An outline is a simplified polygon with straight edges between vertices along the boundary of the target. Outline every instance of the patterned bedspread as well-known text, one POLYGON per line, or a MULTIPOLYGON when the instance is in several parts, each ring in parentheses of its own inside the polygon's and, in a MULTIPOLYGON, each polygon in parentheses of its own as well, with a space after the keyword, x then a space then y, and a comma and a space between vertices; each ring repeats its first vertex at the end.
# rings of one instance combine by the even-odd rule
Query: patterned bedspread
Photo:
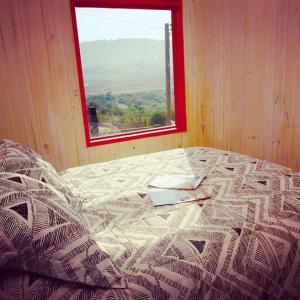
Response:
POLYGON ((77 286, 31 275, 13 273, 0 277, 0 295, 5 295, 6 299, 26 298, 37 299, 199 299, 295 299, 300 297, 300 174, 284 167, 239 154, 206 148, 188 148, 167 151, 74 168, 64 171, 61 175, 81 201, 71 203, 81 215, 101 246, 126 275, 128 289, 118 289, 104 290, 77 286), (208 175, 199 188, 211 195, 211 199, 169 206, 153 207, 147 193, 147 184, 153 177, 163 174, 198 174, 203 172, 208 175))

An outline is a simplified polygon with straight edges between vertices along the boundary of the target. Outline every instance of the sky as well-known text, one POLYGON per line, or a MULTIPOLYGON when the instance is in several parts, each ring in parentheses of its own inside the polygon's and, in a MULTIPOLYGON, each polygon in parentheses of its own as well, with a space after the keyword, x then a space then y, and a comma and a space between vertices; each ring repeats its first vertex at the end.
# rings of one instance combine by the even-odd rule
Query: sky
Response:
POLYGON ((147 38, 151 39, 164 40, 164 23, 171 23, 171 12, 162 10, 149 10, 127 9, 88 8, 76 8, 76 15, 79 38, 79 42, 87 41, 100 40, 104 39, 108 40, 126 38, 147 38))

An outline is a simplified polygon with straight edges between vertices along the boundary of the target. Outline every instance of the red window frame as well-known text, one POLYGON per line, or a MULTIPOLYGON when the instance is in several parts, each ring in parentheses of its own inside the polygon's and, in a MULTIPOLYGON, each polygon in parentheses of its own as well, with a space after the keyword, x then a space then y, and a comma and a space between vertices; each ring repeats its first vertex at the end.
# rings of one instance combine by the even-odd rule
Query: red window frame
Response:
POLYGON ((72 21, 75 47, 78 73, 81 99, 83 120, 87 147, 125 141, 174 133, 186 131, 185 83, 184 66, 183 28, 182 7, 182 0, 95 0, 70 0, 70 4, 72 21), (75 7, 108 8, 143 9, 171 10, 172 23, 172 35, 174 82, 175 126, 166 126, 136 131, 97 137, 91 137, 90 134, 88 117, 85 93, 79 43, 75 7))

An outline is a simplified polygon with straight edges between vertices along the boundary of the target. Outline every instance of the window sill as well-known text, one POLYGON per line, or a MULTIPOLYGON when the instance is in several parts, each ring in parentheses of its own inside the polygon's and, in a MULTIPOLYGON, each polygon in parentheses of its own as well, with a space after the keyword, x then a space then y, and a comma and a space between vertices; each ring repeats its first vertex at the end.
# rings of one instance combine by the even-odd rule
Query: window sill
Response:
POLYGON ((90 147, 102 145, 128 141, 133 140, 163 135, 181 132, 186 131, 185 129, 180 129, 175 126, 166 126, 162 127, 157 128, 140 131, 124 133, 122 134, 118 134, 93 138, 87 141, 87 147, 90 147))

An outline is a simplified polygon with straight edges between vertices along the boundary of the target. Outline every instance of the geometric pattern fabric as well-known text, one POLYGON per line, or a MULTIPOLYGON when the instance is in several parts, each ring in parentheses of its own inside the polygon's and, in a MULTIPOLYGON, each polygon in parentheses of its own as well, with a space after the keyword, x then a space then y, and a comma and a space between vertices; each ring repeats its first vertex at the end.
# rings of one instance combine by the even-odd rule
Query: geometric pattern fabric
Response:
POLYGON ((72 199, 72 195, 69 189, 58 174, 52 165, 43 159, 42 157, 32 150, 25 146, 12 141, 3 139, 4 140, 0 140, 0 172, 12 172, 25 175, 37 180, 50 184, 58 190, 63 193, 69 203, 72 199))
MULTIPOLYGON (((41 298, 64 299, 254 299, 294 299, 300 297, 300 174, 288 168, 236 153, 207 148, 195 148, 177 149, 69 169, 61 173, 61 178, 71 186, 72 193, 77 196, 78 201, 72 203, 93 234, 95 239, 125 275, 129 289, 93 289, 21 273, 9 273, 5 278, 0 276, 0 296, 13 294, 22 299, 34 294, 41 298), (154 208, 147 194, 147 184, 156 176, 164 174, 201 174, 205 172, 206 177, 198 189, 210 195, 210 199, 154 208), (10 289, 13 284, 14 292, 10 289)), ((26 208, 22 206, 17 210, 26 217, 26 208)))
POLYGON ((125 278, 106 253, 100 249, 86 227, 82 224, 81 220, 56 190, 49 185, 20 174, 12 173, 0 173, 0 268, 3 274, 5 269, 27 271, 67 281, 105 288, 126 288, 125 278))

